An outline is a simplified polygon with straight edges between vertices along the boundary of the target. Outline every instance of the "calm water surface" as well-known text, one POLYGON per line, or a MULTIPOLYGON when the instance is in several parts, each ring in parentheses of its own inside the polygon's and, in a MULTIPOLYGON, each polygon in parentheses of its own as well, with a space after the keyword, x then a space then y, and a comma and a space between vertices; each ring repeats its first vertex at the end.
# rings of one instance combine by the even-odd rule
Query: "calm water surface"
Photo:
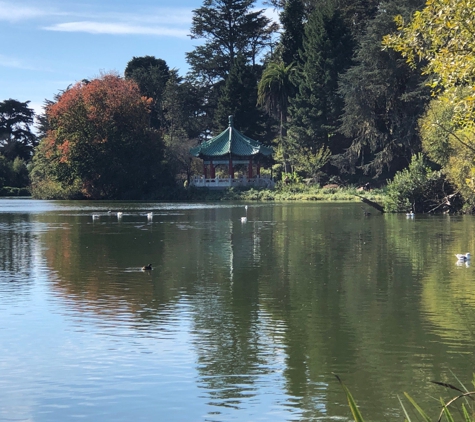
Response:
POLYGON ((354 395, 367 421, 403 421, 403 415, 397 397, 407 391, 435 416, 439 412, 433 397, 452 397, 429 380, 457 383, 455 376, 468 385, 474 372, 475 328, 475 266, 456 265, 454 253, 475 252, 474 217, 376 215, 365 217, 359 204, 339 203, 249 204, 246 223, 240 222, 245 213, 244 204, 226 203, 221 204, 69 202, 0 199, 0 421, 292 421, 351 421, 344 393, 332 373, 339 374, 354 395), (153 272, 141 272, 142 265, 153 263, 153 272))

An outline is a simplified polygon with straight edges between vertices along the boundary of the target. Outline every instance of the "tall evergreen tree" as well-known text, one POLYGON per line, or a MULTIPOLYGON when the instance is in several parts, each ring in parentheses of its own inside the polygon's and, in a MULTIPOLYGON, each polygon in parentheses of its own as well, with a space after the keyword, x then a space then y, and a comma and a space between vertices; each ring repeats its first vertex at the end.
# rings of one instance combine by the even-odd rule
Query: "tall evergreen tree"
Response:
POLYGON ((402 57, 394 51, 382 50, 381 44, 383 36, 395 30, 394 16, 401 13, 409 17, 416 7, 422 7, 424 2, 420 0, 397 0, 383 3, 375 19, 369 23, 366 33, 361 39, 356 55, 356 64, 341 78, 340 93, 344 97, 345 103, 340 132, 352 139, 351 147, 336 160, 340 169, 353 173, 359 168, 365 173, 377 176, 386 171, 386 177, 408 165, 412 155, 420 150, 421 146, 417 130, 417 121, 424 109, 429 97, 429 92, 424 83, 424 79, 417 70, 410 68, 402 57))
POLYGON ((163 123, 162 98, 167 82, 170 76, 170 70, 166 62, 162 59, 158 59, 152 56, 146 56, 142 57, 134 57, 128 63, 124 73, 126 79, 133 79, 138 85, 143 96, 153 99, 151 110, 150 119, 151 126, 156 129, 160 129, 163 123))
POLYGON ((299 58, 299 52, 302 47, 304 34, 304 25, 305 13, 304 6, 301 0, 287 0, 284 9, 280 15, 280 19, 283 29, 280 40, 281 52, 282 60, 286 66, 294 62, 298 62, 299 58))
POLYGON ((197 46, 194 51, 187 53, 187 60, 191 68, 188 78, 203 94, 201 106, 199 112, 199 118, 202 129, 201 138, 213 134, 214 124, 217 120, 215 114, 224 84, 235 60, 239 56, 244 57, 246 65, 250 63, 257 79, 261 71, 261 66, 256 63, 269 47, 274 33, 278 26, 264 15, 264 10, 257 10, 253 8, 255 0, 204 0, 202 7, 193 11, 193 18, 190 36, 194 39, 205 39, 204 44, 197 46))
POLYGON ((300 65, 296 80, 298 91, 295 98, 291 100, 290 115, 291 119, 289 134, 296 144, 315 152, 323 146, 329 146, 333 153, 341 152, 345 141, 341 134, 336 133, 343 106, 343 101, 338 91, 338 78, 351 64, 351 60, 354 44, 350 33, 344 23, 339 11, 330 5, 328 7, 316 8, 312 13, 306 26, 300 65))
MULTIPOLYGON (((293 9, 297 7, 302 8, 304 15, 303 22, 307 22, 312 12, 316 9, 321 9, 332 5, 338 9, 346 25, 355 38, 365 31, 366 22, 374 17, 379 7, 381 0, 266 0, 276 8, 284 11, 289 7, 293 9), (301 4, 297 5, 297 1, 301 4)), ((285 27, 284 23, 281 18, 281 24, 285 27)))
POLYGON ((192 169, 192 161, 189 152, 190 148, 196 145, 196 139, 200 133, 196 129, 199 122, 192 112, 196 109, 196 104, 195 92, 189 84, 183 81, 183 78, 179 77, 177 71, 173 69, 170 72, 170 77, 167 82, 162 100, 164 116, 164 130, 165 156, 169 166, 176 178, 190 180, 192 169))
POLYGON ((251 66, 247 65, 244 57, 239 55, 235 60, 230 72, 222 89, 218 105, 215 116, 215 123, 216 133, 224 130, 227 126, 229 114, 234 116, 234 123, 237 128, 247 136, 253 138, 258 136, 262 130, 263 118, 262 112, 257 107, 257 80, 251 66))
POLYGON ((205 39, 205 44, 196 47, 194 51, 187 53, 187 60, 195 77, 212 82, 225 79, 238 55, 242 55, 250 63, 255 64, 258 56, 270 43, 272 34, 276 30, 276 26, 264 14, 264 10, 253 10, 254 0, 204 0, 202 7, 193 11, 191 34, 191 39, 205 39))
MULTIPOLYGON (((351 32, 355 40, 358 39, 362 34, 366 32, 367 23, 375 17, 381 3, 381 0, 339 0, 337 2, 340 13, 347 27, 351 32)), ((316 0, 319 1, 323 0, 316 0)))
POLYGON ((28 107, 29 101, 23 102, 11 99, 0 102, 0 153, 11 161, 18 157, 29 162, 31 158, 33 149, 38 143, 36 135, 32 132, 31 127, 33 124, 35 115, 34 110, 28 107))

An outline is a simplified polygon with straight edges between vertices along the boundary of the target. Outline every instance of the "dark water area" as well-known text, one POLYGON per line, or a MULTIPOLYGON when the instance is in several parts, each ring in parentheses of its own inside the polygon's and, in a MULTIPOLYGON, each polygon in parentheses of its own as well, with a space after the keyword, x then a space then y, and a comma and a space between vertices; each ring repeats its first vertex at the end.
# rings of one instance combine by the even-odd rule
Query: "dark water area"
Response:
POLYGON ((338 374, 352 392, 366 421, 401 421, 405 418, 398 399, 408 392, 436 421, 440 408, 434 398, 455 396, 429 381, 470 384, 474 370, 475 330, 475 263, 456 263, 455 253, 475 252, 475 218, 471 216, 418 216, 364 214, 359 203, 248 203, 247 222, 240 221, 246 213, 243 203, 71 202, 0 198, 0 421, 244 421, 352 421, 344 393, 333 374, 338 374), (153 263, 153 271, 142 271, 142 265, 153 263))

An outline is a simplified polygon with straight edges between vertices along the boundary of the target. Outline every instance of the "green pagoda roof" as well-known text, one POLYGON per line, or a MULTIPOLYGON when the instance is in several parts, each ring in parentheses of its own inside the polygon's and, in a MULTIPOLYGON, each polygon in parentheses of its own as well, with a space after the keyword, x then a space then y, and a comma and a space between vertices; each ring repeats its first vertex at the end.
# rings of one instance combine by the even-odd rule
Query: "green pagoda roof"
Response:
POLYGON ((193 156, 200 157, 221 157, 229 154, 248 157, 260 154, 267 156, 270 156, 273 152, 272 148, 261 145, 258 141, 252 139, 244 135, 234 128, 232 116, 229 116, 229 127, 217 136, 209 140, 204 142, 198 146, 191 149, 190 152, 193 156))

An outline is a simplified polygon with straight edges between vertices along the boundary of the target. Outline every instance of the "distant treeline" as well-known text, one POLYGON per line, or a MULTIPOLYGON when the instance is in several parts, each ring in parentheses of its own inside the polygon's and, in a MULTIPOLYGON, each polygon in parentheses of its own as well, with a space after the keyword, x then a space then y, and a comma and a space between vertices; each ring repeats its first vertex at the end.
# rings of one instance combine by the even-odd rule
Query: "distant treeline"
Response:
MULTIPOLYGON (((369 182, 374 186, 383 186, 422 152, 423 170, 439 180, 447 195, 461 194, 469 204, 475 185, 467 180, 475 177, 472 116, 468 111, 463 116, 457 111, 462 107, 473 109, 473 70, 467 63, 474 63, 475 49, 470 32, 474 23, 464 18, 464 12, 471 13, 470 3, 458 0, 452 6, 437 0, 425 6, 425 0, 271 0, 279 15, 279 23, 271 21, 262 10, 257 10, 253 0, 204 0, 203 5, 194 11, 190 36, 203 42, 185 56, 191 70, 185 75, 169 67, 164 59, 152 56, 132 57, 122 76, 111 73, 67 87, 45 102, 45 113, 37 117, 37 131, 32 131, 34 112, 24 103, 11 99, 0 103, 0 185, 17 187, 30 186, 34 196, 52 198, 141 198, 164 197, 201 169, 190 157, 188 149, 226 129, 229 115, 234 115, 234 126, 248 136, 274 148, 274 161, 267 163, 275 177, 324 184, 357 185, 369 182), (449 61, 463 64, 464 74, 450 74, 449 61), (459 40, 460 50, 447 48, 453 40, 459 40)), ((417 207, 418 200, 407 195, 403 207, 417 207)))

